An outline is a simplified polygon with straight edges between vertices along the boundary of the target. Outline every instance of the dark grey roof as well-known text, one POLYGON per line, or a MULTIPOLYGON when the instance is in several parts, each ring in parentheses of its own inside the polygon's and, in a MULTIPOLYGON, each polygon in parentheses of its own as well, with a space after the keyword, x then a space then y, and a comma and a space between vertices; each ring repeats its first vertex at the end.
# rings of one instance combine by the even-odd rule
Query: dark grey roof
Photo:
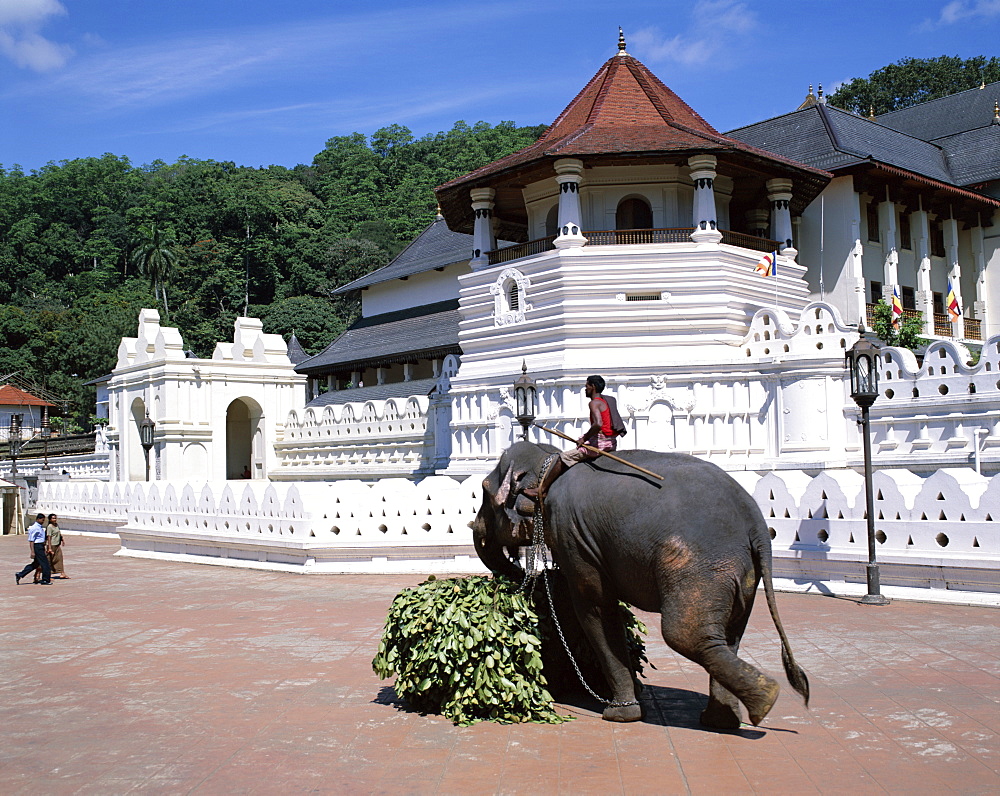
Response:
POLYGON ((931 141, 989 125, 993 118, 995 103, 1000 101, 1000 82, 993 82, 982 89, 974 88, 877 116, 878 123, 927 141, 931 141))
POLYGON ((943 148, 828 105, 817 104, 791 113, 731 131, 727 135, 750 144, 825 170, 835 170, 872 160, 951 184, 955 184, 943 148))
MULTIPOLYGON (((402 279, 421 273, 470 260, 473 252, 473 237, 467 234, 454 232, 449 229, 440 215, 391 262, 379 269, 337 289, 335 293, 346 293, 395 279, 402 279)), ((506 241, 497 241, 498 248, 514 244, 506 241)))
POLYGON ((985 127, 960 133, 949 137, 940 139, 936 142, 943 147, 956 182, 961 185, 974 185, 1000 179, 1000 125, 991 125, 985 127))
POLYGON ((106 383, 110 381, 113 376, 114 375, 109 373, 95 378, 88 381, 84 382, 82 386, 94 386, 106 383))
POLYGON ((431 378, 392 383, 374 386, 327 392, 308 402, 307 407, 320 407, 330 405, 340 405, 352 402, 362 402, 370 400, 383 400, 389 398, 405 398, 412 395, 428 395, 435 387, 437 379, 431 378))
POLYGON ((320 353, 296 365, 295 371, 302 373, 331 372, 398 362, 411 361, 416 358, 442 357, 448 354, 461 352, 458 343, 459 322, 458 299, 453 299, 432 304, 360 319, 320 353))
POLYGON ((287 354, 292 364, 296 365, 311 357, 303 348, 293 333, 287 344, 287 354))

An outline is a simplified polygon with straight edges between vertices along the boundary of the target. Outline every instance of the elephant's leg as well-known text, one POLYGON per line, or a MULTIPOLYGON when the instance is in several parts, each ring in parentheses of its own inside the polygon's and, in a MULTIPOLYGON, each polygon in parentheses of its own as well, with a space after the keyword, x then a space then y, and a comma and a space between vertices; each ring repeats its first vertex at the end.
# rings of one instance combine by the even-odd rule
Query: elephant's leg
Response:
POLYGON ((703 725, 719 729, 738 729, 742 723, 740 703, 736 696, 717 681, 714 677, 710 677, 708 704, 701 714, 700 721, 703 725))
MULTIPOLYGON (((611 688, 611 701, 616 704, 607 706, 603 712, 603 718, 608 721, 627 722, 642 720, 643 715, 642 706, 638 704, 636 684, 629 662, 624 626, 620 615, 616 598, 609 596, 599 584, 599 575, 585 580, 574 596, 574 607, 581 625, 596 655, 607 682, 611 688)), ((595 684, 587 683, 593 689, 595 684)))
POLYGON ((708 612, 689 598, 690 593, 698 594, 696 590, 686 594, 682 591, 673 593, 674 603, 664 608, 661 618, 661 627, 664 639, 671 648, 705 668, 711 677, 710 690, 713 683, 717 686, 710 698, 711 706, 713 694, 722 707, 729 701, 723 692, 728 691, 747 707, 751 723, 758 725, 771 709, 778 696, 780 688, 777 682, 736 656, 736 646, 727 640, 726 621, 708 612), (679 596, 681 604, 676 604, 679 596))
MULTIPOLYGON (((709 691, 709 701, 700 718, 701 724, 720 729, 738 729, 742 722, 740 704, 738 698, 714 677, 710 676, 709 691)), ((727 632, 727 642, 734 656, 738 654, 738 649, 751 614, 754 594, 750 592, 745 598, 749 598, 749 604, 741 600, 734 606, 732 622, 727 632)))

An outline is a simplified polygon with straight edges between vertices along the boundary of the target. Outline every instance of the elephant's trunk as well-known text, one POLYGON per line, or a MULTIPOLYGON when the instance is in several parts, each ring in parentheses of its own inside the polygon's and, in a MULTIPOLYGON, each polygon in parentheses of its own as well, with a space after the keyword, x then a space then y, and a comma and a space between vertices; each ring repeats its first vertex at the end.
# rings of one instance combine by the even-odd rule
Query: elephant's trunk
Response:
POLYGON ((474 542, 477 553, 481 561, 494 573, 515 581, 520 581, 523 577, 523 573, 519 566, 506 554, 504 545, 482 529, 474 527, 474 542))

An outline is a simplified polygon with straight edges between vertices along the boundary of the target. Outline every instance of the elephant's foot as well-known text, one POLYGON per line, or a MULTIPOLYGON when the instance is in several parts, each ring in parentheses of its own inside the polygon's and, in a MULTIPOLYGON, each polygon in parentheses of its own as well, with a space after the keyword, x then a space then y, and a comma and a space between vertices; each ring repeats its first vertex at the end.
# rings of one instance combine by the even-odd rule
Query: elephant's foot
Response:
POLYGON ((631 704, 622 706, 609 706, 603 711, 603 720, 623 723, 639 721, 644 717, 644 712, 640 704, 631 704))
POLYGON ((730 705, 710 698, 709 702, 705 710, 701 713, 700 722, 706 726, 718 729, 738 729, 742 722, 738 704, 730 705))
POLYGON ((774 680, 762 674, 759 691, 751 697, 743 700, 748 710, 750 722, 756 727, 765 718, 777 700, 780 690, 779 684, 774 680))

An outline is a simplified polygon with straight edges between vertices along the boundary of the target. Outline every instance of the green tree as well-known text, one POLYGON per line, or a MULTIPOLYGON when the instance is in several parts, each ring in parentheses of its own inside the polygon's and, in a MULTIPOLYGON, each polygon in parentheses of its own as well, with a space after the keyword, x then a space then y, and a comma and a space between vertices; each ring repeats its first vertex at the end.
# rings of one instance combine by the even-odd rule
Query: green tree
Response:
POLYGON ((140 227, 137 244, 130 257, 130 261, 149 279, 155 295, 158 290, 162 291, 165 320, 169 320, 169 312, 166 286, 170 279, 172 270, 179 260, 181 251, 171 230, 165 230, 154 222, 140 227))
POLYGON ((895 346, 915 350, 926 346, 928 341, 920 336, 923 330, 923 323, 920 317, 904 316, 901 320, 898 329, 893 326, 892 319, 892 308, 881 298, 874 308, 872 323, 872 330, 887 346, 895 346))
POLYGON ((954 56, 940 56, 933 58, 905 58, 874 71, 866 78, 856 78, 844 84, 828 97, 830 104, 867 117, 872 108, 877 115, 980 86, 984 82, 988 83, 1000 81, 1000 58, 980 56, 964 59, 954 56))
POLYGON ((275 302, 262 310, 260 315, 267 333, 280 334, 288 341, 293 333, 307 353, 315 354, 341 334, 346 328, 344 317, 329 300, 313 296, 295 296, 275 302))

